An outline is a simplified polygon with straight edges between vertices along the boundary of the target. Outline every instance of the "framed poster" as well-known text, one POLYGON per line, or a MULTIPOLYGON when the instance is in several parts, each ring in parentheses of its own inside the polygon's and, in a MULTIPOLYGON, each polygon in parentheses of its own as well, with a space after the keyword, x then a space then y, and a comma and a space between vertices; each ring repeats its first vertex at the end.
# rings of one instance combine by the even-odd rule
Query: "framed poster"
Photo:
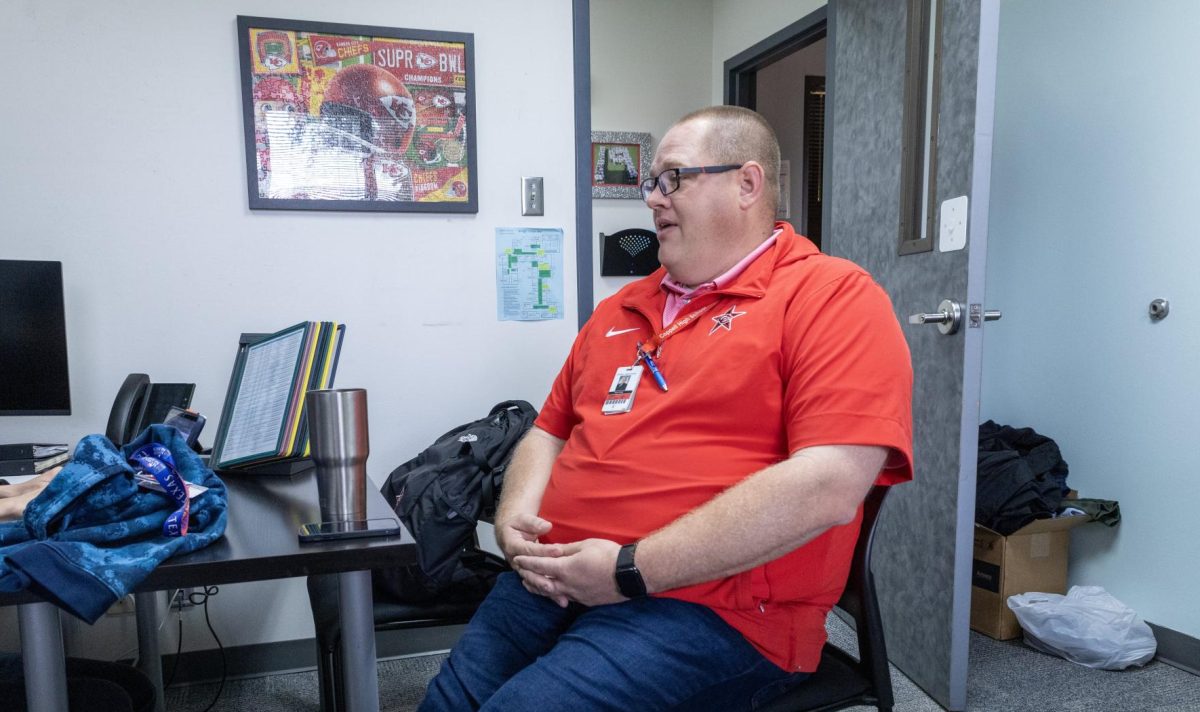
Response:
POLYGON ((449 212, 478 213, 475 132, 473 34, 239 16, 237 20, 242 87, 249 207, 253 209, 449 212))
POLYGON ((593 131, 591 141, 592 179, 592 198, 641 198, 639 184, 649 174, 650 154, 650 133, 593 131))

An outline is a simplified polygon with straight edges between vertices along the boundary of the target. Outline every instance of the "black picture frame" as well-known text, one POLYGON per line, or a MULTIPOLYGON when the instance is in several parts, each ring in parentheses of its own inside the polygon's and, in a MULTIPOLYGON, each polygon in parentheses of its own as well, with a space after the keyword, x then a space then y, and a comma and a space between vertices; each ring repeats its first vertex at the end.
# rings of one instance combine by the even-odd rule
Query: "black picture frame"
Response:
POLYGON ((474 35, 466 33, 241 16, 237 20, 249 208, 258 209, 460 213, 478 213, 477 151, 475 138, 474 35))

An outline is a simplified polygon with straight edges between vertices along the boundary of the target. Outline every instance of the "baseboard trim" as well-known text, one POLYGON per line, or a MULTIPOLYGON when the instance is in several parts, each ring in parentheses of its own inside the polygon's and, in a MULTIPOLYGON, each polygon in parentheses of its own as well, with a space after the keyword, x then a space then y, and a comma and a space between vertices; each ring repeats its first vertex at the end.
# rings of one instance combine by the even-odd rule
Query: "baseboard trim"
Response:
POLYGON ((1157 649, 1156 658, 1170 665, 1200 677, 1200 639, 1185 634, 1147 621, 1154 634, 1157 642, 1157 649))
MULTIPOLYGON (((316 643, 313 638, 224 648, 226 677, 230 679, 254 677, 315 669, 317 662, 316 643)), ((433 653, 450 649, 465 630, 465 624, 418 629, 383 631, 376 634, 377 655, 381 659, 433 653)), ((222 651, 216 648, 185 652, 178 656, 180 664, 174 676, 172 686, 217 681, 222 677, 222 651)), ((161 656, 164 682, 175 668, 177 656, 173 653, 161 656)))

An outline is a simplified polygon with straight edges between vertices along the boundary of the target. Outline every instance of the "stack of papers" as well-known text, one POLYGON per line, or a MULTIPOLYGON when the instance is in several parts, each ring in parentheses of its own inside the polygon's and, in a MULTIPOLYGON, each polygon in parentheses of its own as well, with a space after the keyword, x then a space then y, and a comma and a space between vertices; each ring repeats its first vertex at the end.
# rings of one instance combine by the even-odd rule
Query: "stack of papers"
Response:
POLYGON ((214 445, 211 462, 214 469, 253 465, 271 461, 306 457, 309 451, 308 431, 304 411, 305 396, 309 390, 332 387, 345 326, 334 322, 302 322, 239 349, 214 445))
POLYGON ((33 459, 40 459, 54 457, 66 453, 69 447, 64 444, 56 444, 54 445, 32 445, 32 455, 33 459))
POLYGON ((20 443, 0 445, 0 476, 12 476, 35 475, 67 461, 70 456, 68 444, 42 444, 20 443))

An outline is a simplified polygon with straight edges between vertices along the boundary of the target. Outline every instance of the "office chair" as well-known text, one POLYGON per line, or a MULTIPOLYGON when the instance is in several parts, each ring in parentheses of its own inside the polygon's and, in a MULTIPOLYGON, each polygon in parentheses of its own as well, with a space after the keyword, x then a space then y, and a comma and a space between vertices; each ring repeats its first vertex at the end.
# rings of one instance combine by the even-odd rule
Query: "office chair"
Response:
POLYGON ((870 566, 872 542, 877 516, 890 487, 874 486, 866 498, 859 537, 854 550, 847 586, 837 605, 854 619, 860 656, 858 660, 829 642, 825 643, 818 669, 803 683, 767 703, 759 712, 828 712, 858 705, 872 705, 884 712, 889 712, 893 705, 893 694, 880 613, 870 566))

